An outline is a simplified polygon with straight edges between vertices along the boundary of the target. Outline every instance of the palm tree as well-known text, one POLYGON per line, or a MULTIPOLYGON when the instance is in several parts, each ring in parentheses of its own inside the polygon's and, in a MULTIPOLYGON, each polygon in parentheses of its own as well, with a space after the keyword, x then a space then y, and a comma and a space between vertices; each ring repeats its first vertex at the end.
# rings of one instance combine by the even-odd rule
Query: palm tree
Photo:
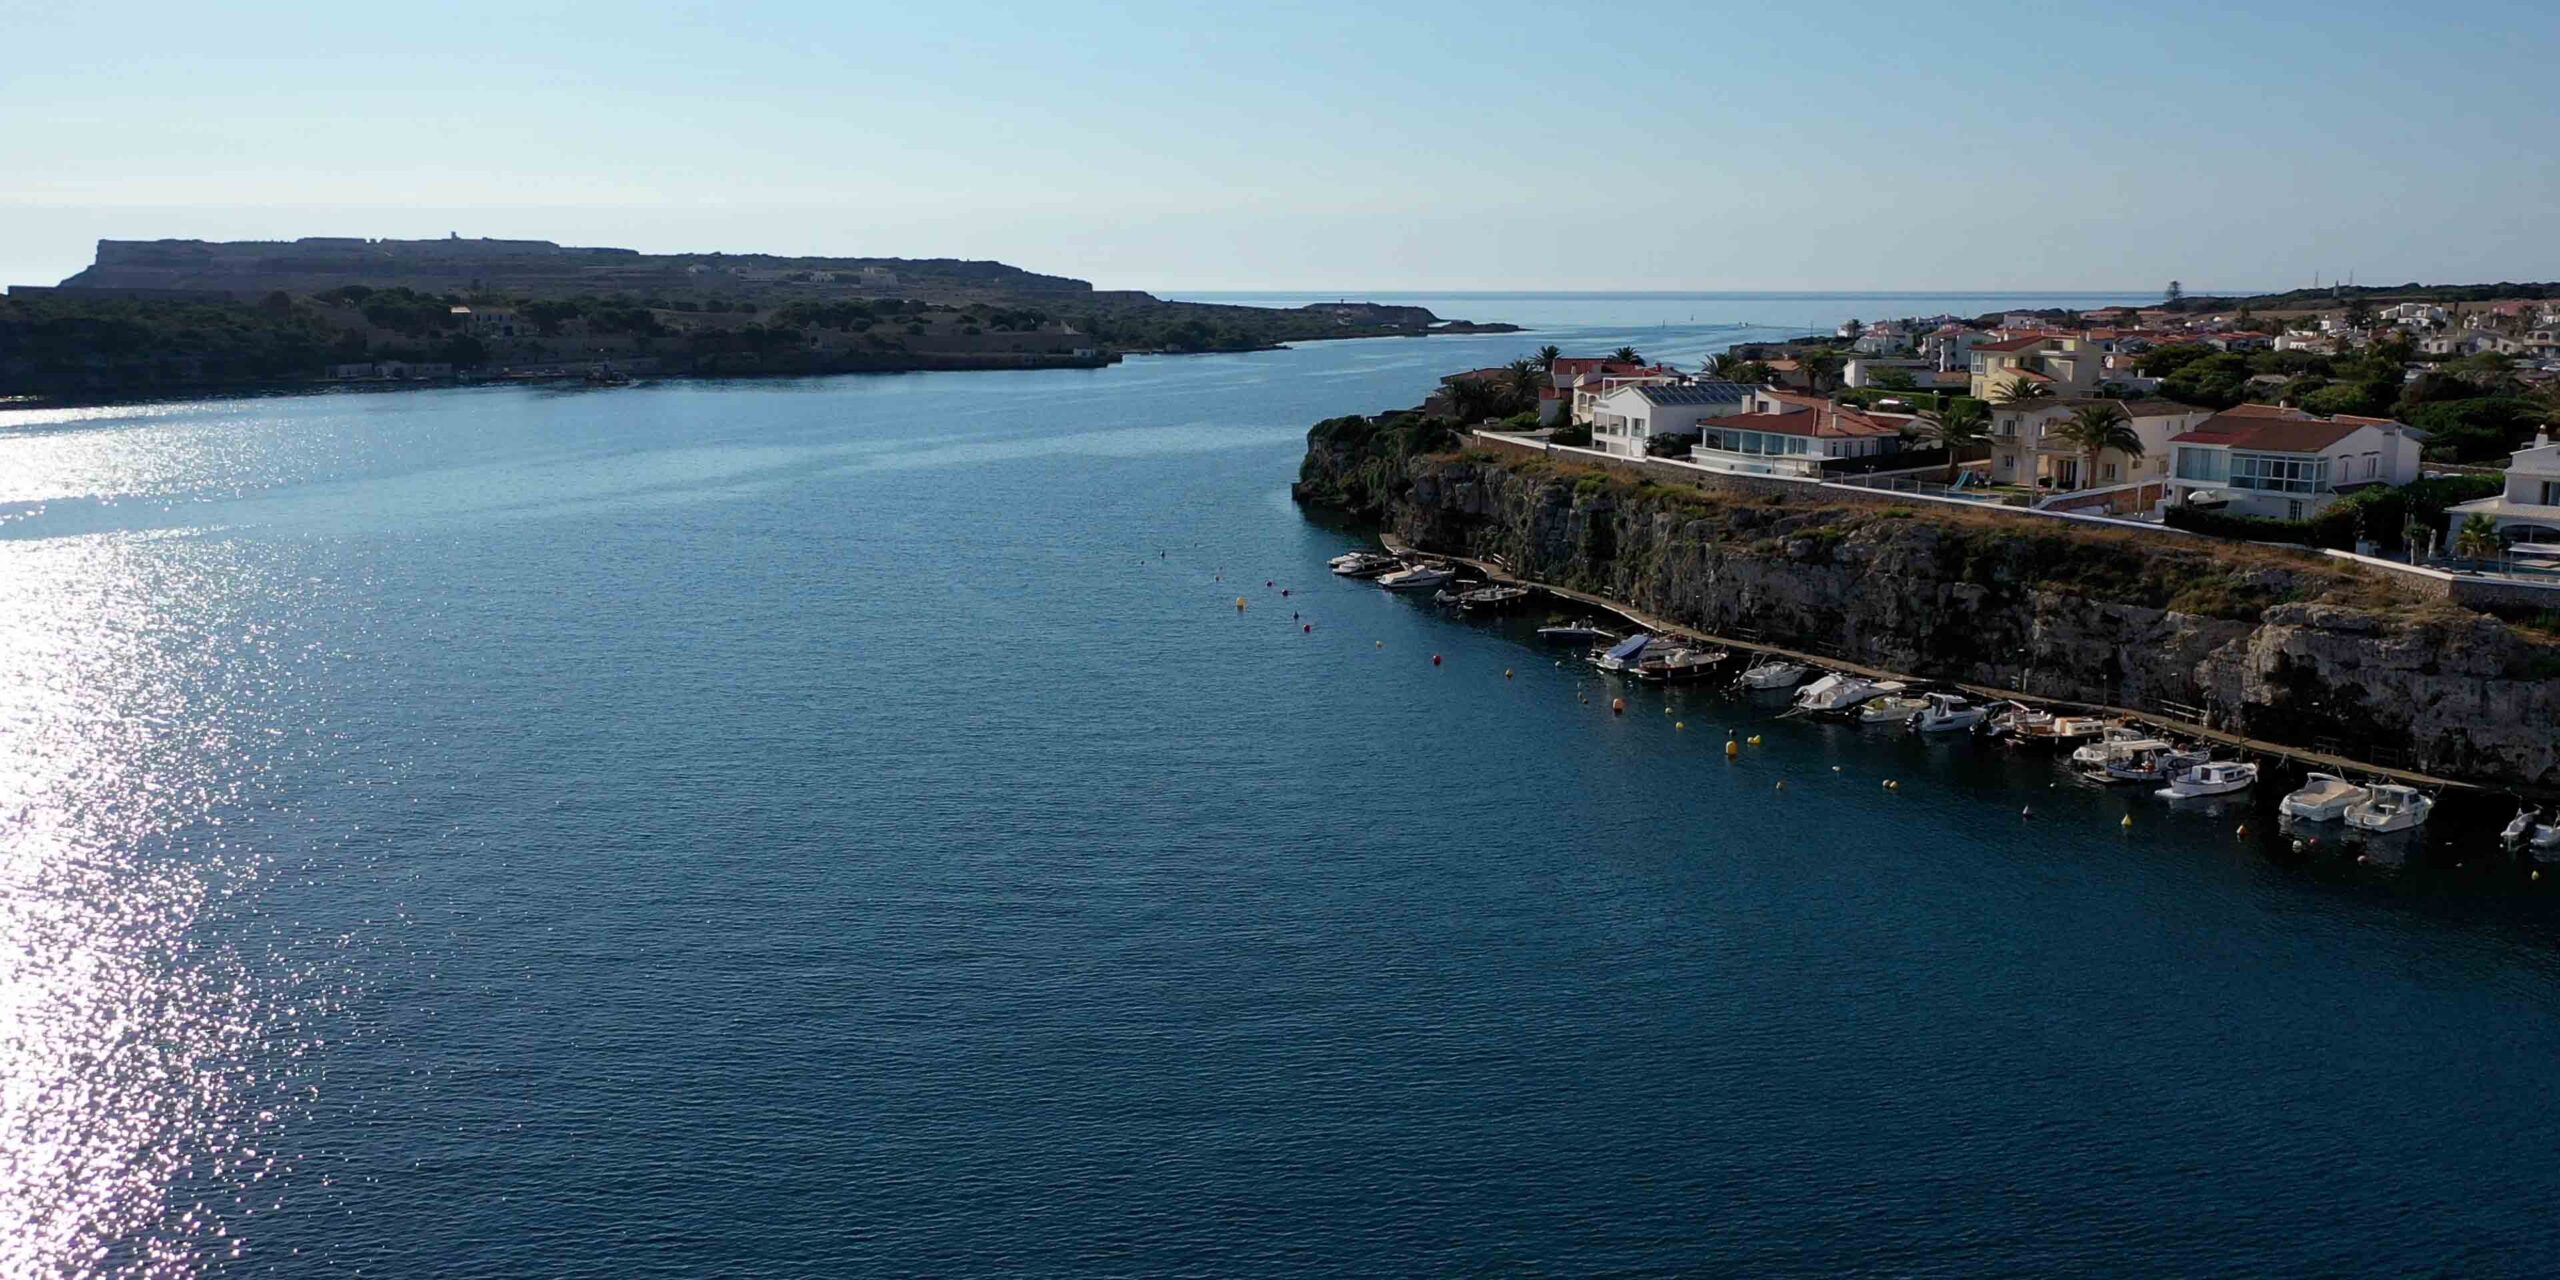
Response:
POLYGON ((2452 549, 2460 558, 2476 561, 2495 557, 2504 549, 2504 539, 2495 521, 2485 513, 2476 513, 2468 516, 2456 532, 2452 549))
POLYGON ((2070 416, 2051 429, 2053 434, 2085 451, 2088 462, 2078 487, 2087 488, 2095 483, 2098 457, 2105 450, 2114 449, 2132 458, 2140 458, 2146 450, 2143 441, 2118 403, 2108 401, 2083 405, 2073 410, 2070 416))
POLYGON ((1990 438, 1991 418, 1987 407, 1980 401, 1967 398, 1952 399, 1945 409, 1919 420, 1918 429, 1925 438, 1948 451, 1947 482, 1951 485, 1955 482, 1959 467, 1957 456, 1962 450, 1984 443, 1990 438))
POLYGON ((1799 367, 1806 376, 1810 390, 1823 392, 1838 376, 1846 362, 1838 351, 1825 348, 1807 351, 1799 356, 1799 367))
POLYGON ((1706 371, 1712 376, 1722 380, 1739 382, 1744 380, 1747 367, 1757 362, 1747 360, 1730 351, 1712 356, 1706 371))
POLYGON ((1551 371, 1554 364, 1561 355, 1560 349, 1554 345, 1550 344, 1539 347, 1534 357, 1541 371, 1551 371))
POLYGON ((1630 364, 1641 364, 1641 358, 1638 352, 1631 346, 1622 346, 1612 353, 1610 359, 1615 362, 1630 364))
POLYGON ((1510 362, 1505 368, 1503 384, 1512 401, 1511 411, 1516 413, 1536 408, 1540 390, 1546 381, 1545 369, 1532 359, 1522 358, 1510 362))
POLYGON ((2014 405, 2050 396, 2050 389, 2046 384, 2032 380, 2022 375, 2016 375, 2001 381, 1992 388, 1991 399, 1996 403, 2004 405, 2014 405))

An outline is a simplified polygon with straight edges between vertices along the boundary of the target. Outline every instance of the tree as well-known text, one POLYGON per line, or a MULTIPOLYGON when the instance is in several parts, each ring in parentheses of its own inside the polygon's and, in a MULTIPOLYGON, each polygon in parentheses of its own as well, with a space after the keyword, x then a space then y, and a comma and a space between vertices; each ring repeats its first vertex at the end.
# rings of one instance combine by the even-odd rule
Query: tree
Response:
POLYGON ((1919 432, 1934 445, 1948 450, 1947 483, 1954 484, 1959 468, 1958 455, 1961 451, 1987 442, 1991 432, 1991 414, 1983 402, 1969 398, 1956 398, 1936 414, 1922 417, 1917 424, 1919 432))
POLYGON ((1845 364, 1845 358, 1835 350, 1825 348, 1805 351, 1798 358, 1799 366, 1806 376, 1811 389, 1820 393, 1835 384, 1845 364))
POLYGON ((2081 487, 2089 487, 2096 482, 2098 457, 2104 450, 2113 449, 2131 458, 2140 458, 2145 451, 2144 443, 2120 405, 2113 402, 2102 402, 2080 406, 2052 429, 2053 434, 2085 451, 2087 464, 2081 479, 2081 487))
POLYGON ((2005 405, 2014 405, 2048 397, 2051 391, 2046 384, 2029 379, 2023 375, 2016 375, 2002 380, 1992 388, 1991 398, 1994 403, 2005 405))
POLYGON ((1864 326, 1862 321, 1853 316, 1842 325, 1840 331, 1843 336, 1853 341, 1860 337, 1864 331, 1864 326))
POLYGON ((1621 346, 1609 358, 1614 362, 1630 364, 1640 364, 1642 359, 1638 352, 1632 346, 1621 346))
POLYGON ((1504 368, 1503 386, 1512 402, 1509 406, 1514 413, 1535 409, 1541 388, 1547 383, 1547 373, 1534 359, 1522 358, 1511 362, 1504 368))
POLYGON ((2475 513, 2466 518, 2456 532, 2452 549, 2461 558, 2474 561, 2493 558, 2504 550, 2504 538, 2494 520, 2485 513, 2475 513))
POLYGON ((1534 357, 1540 370, 1551 372, 1554 364, 1561 356, 1560 350, 1556 345, 1549 344, 1539 347, 1534 357))
POLYGON ((1705 371, 1717 379, 1740 382, 1744 380, 1742 376, 1746 365, 1753 363, 1730 351, 1712 356, 1705 371))
POLYGON ((2169 282, 2165 292, 2165 300, 2173 304, 2184 299, 2185 293, 2182 283, 2178 280, 2174 279, 2169 282))

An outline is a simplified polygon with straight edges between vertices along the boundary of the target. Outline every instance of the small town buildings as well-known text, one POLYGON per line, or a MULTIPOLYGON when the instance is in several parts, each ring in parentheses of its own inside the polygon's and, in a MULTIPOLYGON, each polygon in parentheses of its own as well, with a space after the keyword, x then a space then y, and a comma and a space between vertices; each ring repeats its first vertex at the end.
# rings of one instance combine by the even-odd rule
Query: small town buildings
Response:
POLYGON ((2048 386, 2054 395, 2087 395, 2099 385, 2100 354, 2088 346, 2084 337, 2062 334, 2040 334, 1975 344, 1971 351, 1969 394, 1977 399, 1992 400, 2002 385, 2015 377, 2048 386))
POLYGON ((2118 401, 2061 397, 1993 407, 1990 476, 1995 482, 2023 485, 2054 493, 2131 484, 2158 484, 2168 479, 2172 438, 2205 424, 2213 411, 2162 399, 2118 401), (2109 404, 2120 409, 2144 447, 2138 456, 2111 449, 2100 452, 2093 465, 2086 449, 2062 437, 2056 430, 2084 405, 2109 404))
POLYGON ((2325 418, 2281 405, 2246 404, 2221 412, 2170 439, 2172 504, 2217 506, 2233 514, 2299 520, 2316 514, 2345 492, 2372 485, 2404 485, 2418 478, 2424 433, 2389 419, 2343 415, 2325 418))
POLYGON ((1936 369, 1932 361, 1919 357, 1860 355, 1847 359, 1842 368, 1842 385, 1852 388, 1862 388, 1879 385, 1877 375, 1888 369, 1899 371, 1910 380, 1907 385, 1926 390, 1935 386, 1936 369))
POLYGON ((2498 495, 2448 507, 2447 547, 2465 522, 2474 515, 2487 515, 2511 542, 2560 545, 2560 443, 2554 443, 2547 428, 2537 433, 2531 446, 2514 453, 2507 468, 2504 490, 2498 495))
POLYGON ((1549 386, 1540 394, 1539 421, 1551 425, 1560 421, 1589 426, 1591 409, 1608 383, 1638 380, 1671 381, 1676 375, 1671 368, 1612 360, 1606 357, 1558 357, 1549 368, 1549 386))
POLYGON ((1916 420, 1913 416, 1875 413, 1812 396, 1760 387, 1752 392, 1748 412, 1701 420, 1699 442, 1691 449, 1690 461, 1710 469, 1734 473, 1820 478, 1826 460, 1875 457, 1902 451, 1905 432, 1916 420))
POLYGON ((1703 419, 1741 412, 1751 401, 1754 389, 1740 383, 1711 379, 1679 383, 1640 381, 1616 385, 1597 397, 1590 421, 1593 447, 1617 456, 1635 458, 1648 456, 1653 439, 1697 439, 1703 419))
MULTIPOLYGON (((499 306, 473 306, 455 305, 449 310, 455 324, 474 336, 486 339, 511 339, 519 336, 519 318, 514 308, 499 306)), ((532 336, 533 325, 523 324, 523 336, 532 336)))

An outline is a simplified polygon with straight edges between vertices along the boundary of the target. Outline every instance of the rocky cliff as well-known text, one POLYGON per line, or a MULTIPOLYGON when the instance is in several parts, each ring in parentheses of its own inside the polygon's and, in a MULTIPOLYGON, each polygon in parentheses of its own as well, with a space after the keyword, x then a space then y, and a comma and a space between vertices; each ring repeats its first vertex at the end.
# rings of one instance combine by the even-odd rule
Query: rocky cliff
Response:
POLYGON ((2177 716, 2200 707, 2211 725, 2229 732, 2492 784, 2560 789, 2560 643, 2534 629, 2407 595, 2382 574, 2294 553, 2246 545, 2066 526, 2038 527, 2014 517, 1659 483, 1509 454, 1384 456, 1330 423, 1313 437, 1298 493, 1363 509, 1413 546, 1476 557, 1499 557, 1523 577, 1603 595, 1708 632, 1746 636, 1902 672, 2177 716))

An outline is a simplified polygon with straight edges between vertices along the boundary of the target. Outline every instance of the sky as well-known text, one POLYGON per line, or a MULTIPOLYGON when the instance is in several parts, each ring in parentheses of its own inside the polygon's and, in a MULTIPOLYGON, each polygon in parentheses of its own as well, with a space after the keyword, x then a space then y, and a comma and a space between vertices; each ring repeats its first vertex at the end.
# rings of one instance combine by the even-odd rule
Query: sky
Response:
POLYGON ((0 283, 52 283, 86 265, 96 239, 491 236, 642 249, 995 259, 1112 288, 1371 290, 1915 290, 2288 288, 2351 273, 2361 283, 2560 279, 2560 4, 1617 5, 1600 9, 1415 1, 1231 6, 973 3, 276 5, 0 2, 0 283))

